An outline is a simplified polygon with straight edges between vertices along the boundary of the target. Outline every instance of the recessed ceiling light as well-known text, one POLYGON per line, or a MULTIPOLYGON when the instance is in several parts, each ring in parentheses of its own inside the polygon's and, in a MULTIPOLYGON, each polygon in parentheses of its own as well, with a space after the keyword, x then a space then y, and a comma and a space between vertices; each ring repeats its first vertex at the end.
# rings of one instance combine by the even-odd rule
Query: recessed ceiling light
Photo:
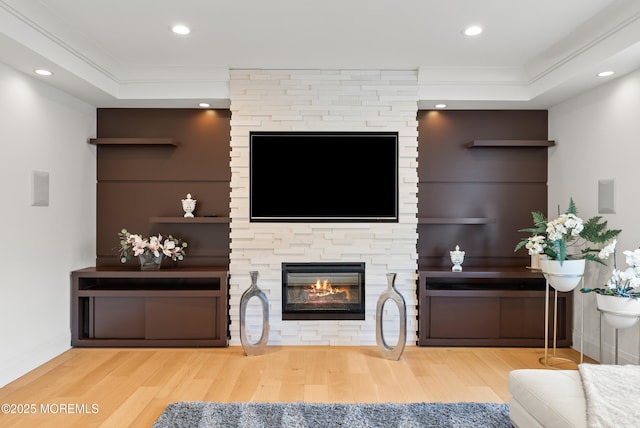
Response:
POLYGON ((172 27, 172 31, 177 34, 182 35, 186 35, 190 33, 190 29, 186 26, 181 24, 179 24, 172 27))
POLYGON ((210 107, 210 104, 208 103, 202 102, 197 105, 202 108, 206 108, 210 107))
POLYGON ((51 76, 53 73, 51 71, 44 69, 38 69, 34 71, 36 72, 35 73, 39 75, 46 76, 51 76))
POLYGON ((447 107, 447 104, 441 103, 437 104, 436 103, 434 107, 438 109, 442 109, 447 107))
POLYGON ((482 33, 483 29, 479 26, 474 26, 476 25, 468 27, 464 30, 464 34, 468 36, 476 36, 482 33))
POLYGON ((597 74, 598 77, 607 77, 612 75, 616 72, 612 71, 604 71, 597 74))

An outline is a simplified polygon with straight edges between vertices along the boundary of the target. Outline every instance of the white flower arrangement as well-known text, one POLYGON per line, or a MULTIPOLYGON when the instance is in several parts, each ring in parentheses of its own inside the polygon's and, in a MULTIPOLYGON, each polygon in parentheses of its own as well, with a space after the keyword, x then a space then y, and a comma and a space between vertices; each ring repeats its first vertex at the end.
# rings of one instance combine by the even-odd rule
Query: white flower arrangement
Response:
MULTIPOLYGON (((611 275, 604 288, 596 288, 592 289, 586 288, 580 290, 585 293, 592 292, 603 295, 609 295, 621 297, 634 298, 640 297, 640 249, 636 249, 632 251, 628 250, 623 252, 628 269, 620 270, 615 267, 615 256, 614 259, 614 268, 611 275)), ((615 254, 615 242, 611 245, 604 248, 601 253, 606 251, 610 254, 615 254)))
POLYGON ((606 246, 598 253, 598 257, 602 260, 606 260, 613 254, 615 254, 616 244, 617 246, 617 241, 615 238, 610 244, 606 246))
POLYGON ((571 213, 564 213, 554 220, 548 222, 546 230, 549 241, 555 241, 565 239, 575 239, 579 238, 580 234, 584 229, 584 223, 582 219, 576 215, 571 213))
POLYGON ((132 258, 146 253, 151 254, 155 257, 160 257, 161 254, 172 259, 174 261, 183 260, 185 255, 185 249, 189 244, 171 235, 164 237, 160 234, 148 238, 144 238, 138 234, 131 234, 126 229, 122 229, 118 234, 120 238, 120 260, 123 264, 132 258))
POLYGON ((577 211, 574 201, 570 199, 569 207, 566 212, 555 219, 549 221, 541 212, 532 212, 534 227, 518 230, 522 232, 528 232, 532 234, 518 243, 514 252, 525 246, 529 255, 543 255, 553 260, 563 261, 569 259, 585 259, 602 263, 603 258, 597 256, 605 249, 592 248, 588 244, 605 244, 617 236, 622 231, 615 229, 607 230, 607 221, 602 221, 600 216, 593 217, 585 221, 577 215, 577 211), (578 254, 569 254, 568 248, 572 246, 583 247, 578 254))

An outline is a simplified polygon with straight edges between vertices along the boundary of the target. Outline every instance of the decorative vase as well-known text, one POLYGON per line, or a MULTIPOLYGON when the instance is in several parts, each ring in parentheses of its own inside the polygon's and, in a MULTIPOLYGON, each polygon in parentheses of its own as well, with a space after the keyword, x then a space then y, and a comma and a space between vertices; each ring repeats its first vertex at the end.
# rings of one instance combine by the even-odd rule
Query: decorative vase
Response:
POLYGON ((269 306, 266 294, 257 285, 258 271, 250 271, 251 283, 250 287, 242 294, 240 301, 240 338, 241 344, 247 356, 261 355, 265 352, 267 345, 269 333, 269 306), (262 309, 262 328, 261 335, 258 341, 253 343, 250 342, 246 331, 246 313, 248 302, 253 297, 259 298, 262 309))
POLYGON ((453 264, 452 271, 455 272, 461 272, 462 270, 462 266, 461 266, 464 260, 465 252, 466 251, 461 251, 458 245, 456 245, 455 250, 456 251, 450 251, 450 258, 453 264))
POLYGON ((139 255, 140 266, 141 270, 158 270, 160 269, 163 256, 161 252, 157 257, 151 252, 146 251, 139 255))
POLYGON ((191 194, 187 194, 187 195, 186 199, 182 199, 181 201, 183 209, 185 212, 184 217, 187 218, 193 218, 194 216, 193 212, 195 209, 197 200, 192 199, 191 194))
POLYGON ((407 322, 406 305, 404 298, 395 287, 395 283, 396 273, 387 273, 387 281, 388 285, 386 291, 381 294, 377 302, 376 313, 376 340, 378 348, 383 358, 394 360, 399 360, 404 350, 406 341, 407 322), (391 299, 398 306, 399 318, 399 335, 397 344, 392 347, 388 345, 385 339, 383 329, 383 310, 385 302, 391 299))
POLYGON ((530 264, 530 268, 533 270, 540 270, 540 262, 541 258, 539 253, 538 255, 537 253, 530 256, 531 260, 530 264))
POLYGON ((611 326, 617 329, 625 329, 634 326, 640 319, 640 299, 636 299, 625 297, 609 295, 596 294, 596 303, 604 318, 611 326))
POLYGON ((584 273, 585 267, 585 259, 573 260, 564 260, 561 265, 560 262, 556 260, 546 259, 544 258, 540 260, 540 267, 543 274, 551 286, 557 291, 564 292, 572 291, 580 282, 584 273))

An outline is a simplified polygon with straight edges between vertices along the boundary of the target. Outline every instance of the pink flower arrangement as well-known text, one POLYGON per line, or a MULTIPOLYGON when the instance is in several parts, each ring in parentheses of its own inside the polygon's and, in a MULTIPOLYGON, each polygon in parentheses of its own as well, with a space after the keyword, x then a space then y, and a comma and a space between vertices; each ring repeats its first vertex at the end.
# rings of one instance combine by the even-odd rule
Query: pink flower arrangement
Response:
POLYGON ((148 238, 144 238, 138 234, 131 234, 126 229, 122 229, 118 234, 120 238, 120 261, 123 263, 132 258, 146 253, 151 254, 155 257, 159 257, 163 255, 170 258, 174 261, 183 260, 187 243, 170 235, 164 237, 160 234, 148 238))

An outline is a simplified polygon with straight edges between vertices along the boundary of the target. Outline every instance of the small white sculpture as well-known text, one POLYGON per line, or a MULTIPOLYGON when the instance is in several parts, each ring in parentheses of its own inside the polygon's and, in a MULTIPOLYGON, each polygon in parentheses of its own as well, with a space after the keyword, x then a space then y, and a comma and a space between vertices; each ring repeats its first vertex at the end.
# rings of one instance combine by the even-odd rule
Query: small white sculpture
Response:
POLYGON ((194 217, 193 212, 195 209, 196 204, 196 200, 192 199, 191 194, 187 194, 187 195, 186 199, 181 199, 183 209, 185 212, 184 217, 187 218, 192 218, 194 217))
POLYGON ((454 262, 453 268, 452 266, 452 271, 457 272, 461 272, 462 270, 462 266, 461 266, 464 260, 465 252, 466 251, 460 251, 458 244, 457 246, 456 244, 455 251, 450 251, 450 257, 453 264, 454 262))

